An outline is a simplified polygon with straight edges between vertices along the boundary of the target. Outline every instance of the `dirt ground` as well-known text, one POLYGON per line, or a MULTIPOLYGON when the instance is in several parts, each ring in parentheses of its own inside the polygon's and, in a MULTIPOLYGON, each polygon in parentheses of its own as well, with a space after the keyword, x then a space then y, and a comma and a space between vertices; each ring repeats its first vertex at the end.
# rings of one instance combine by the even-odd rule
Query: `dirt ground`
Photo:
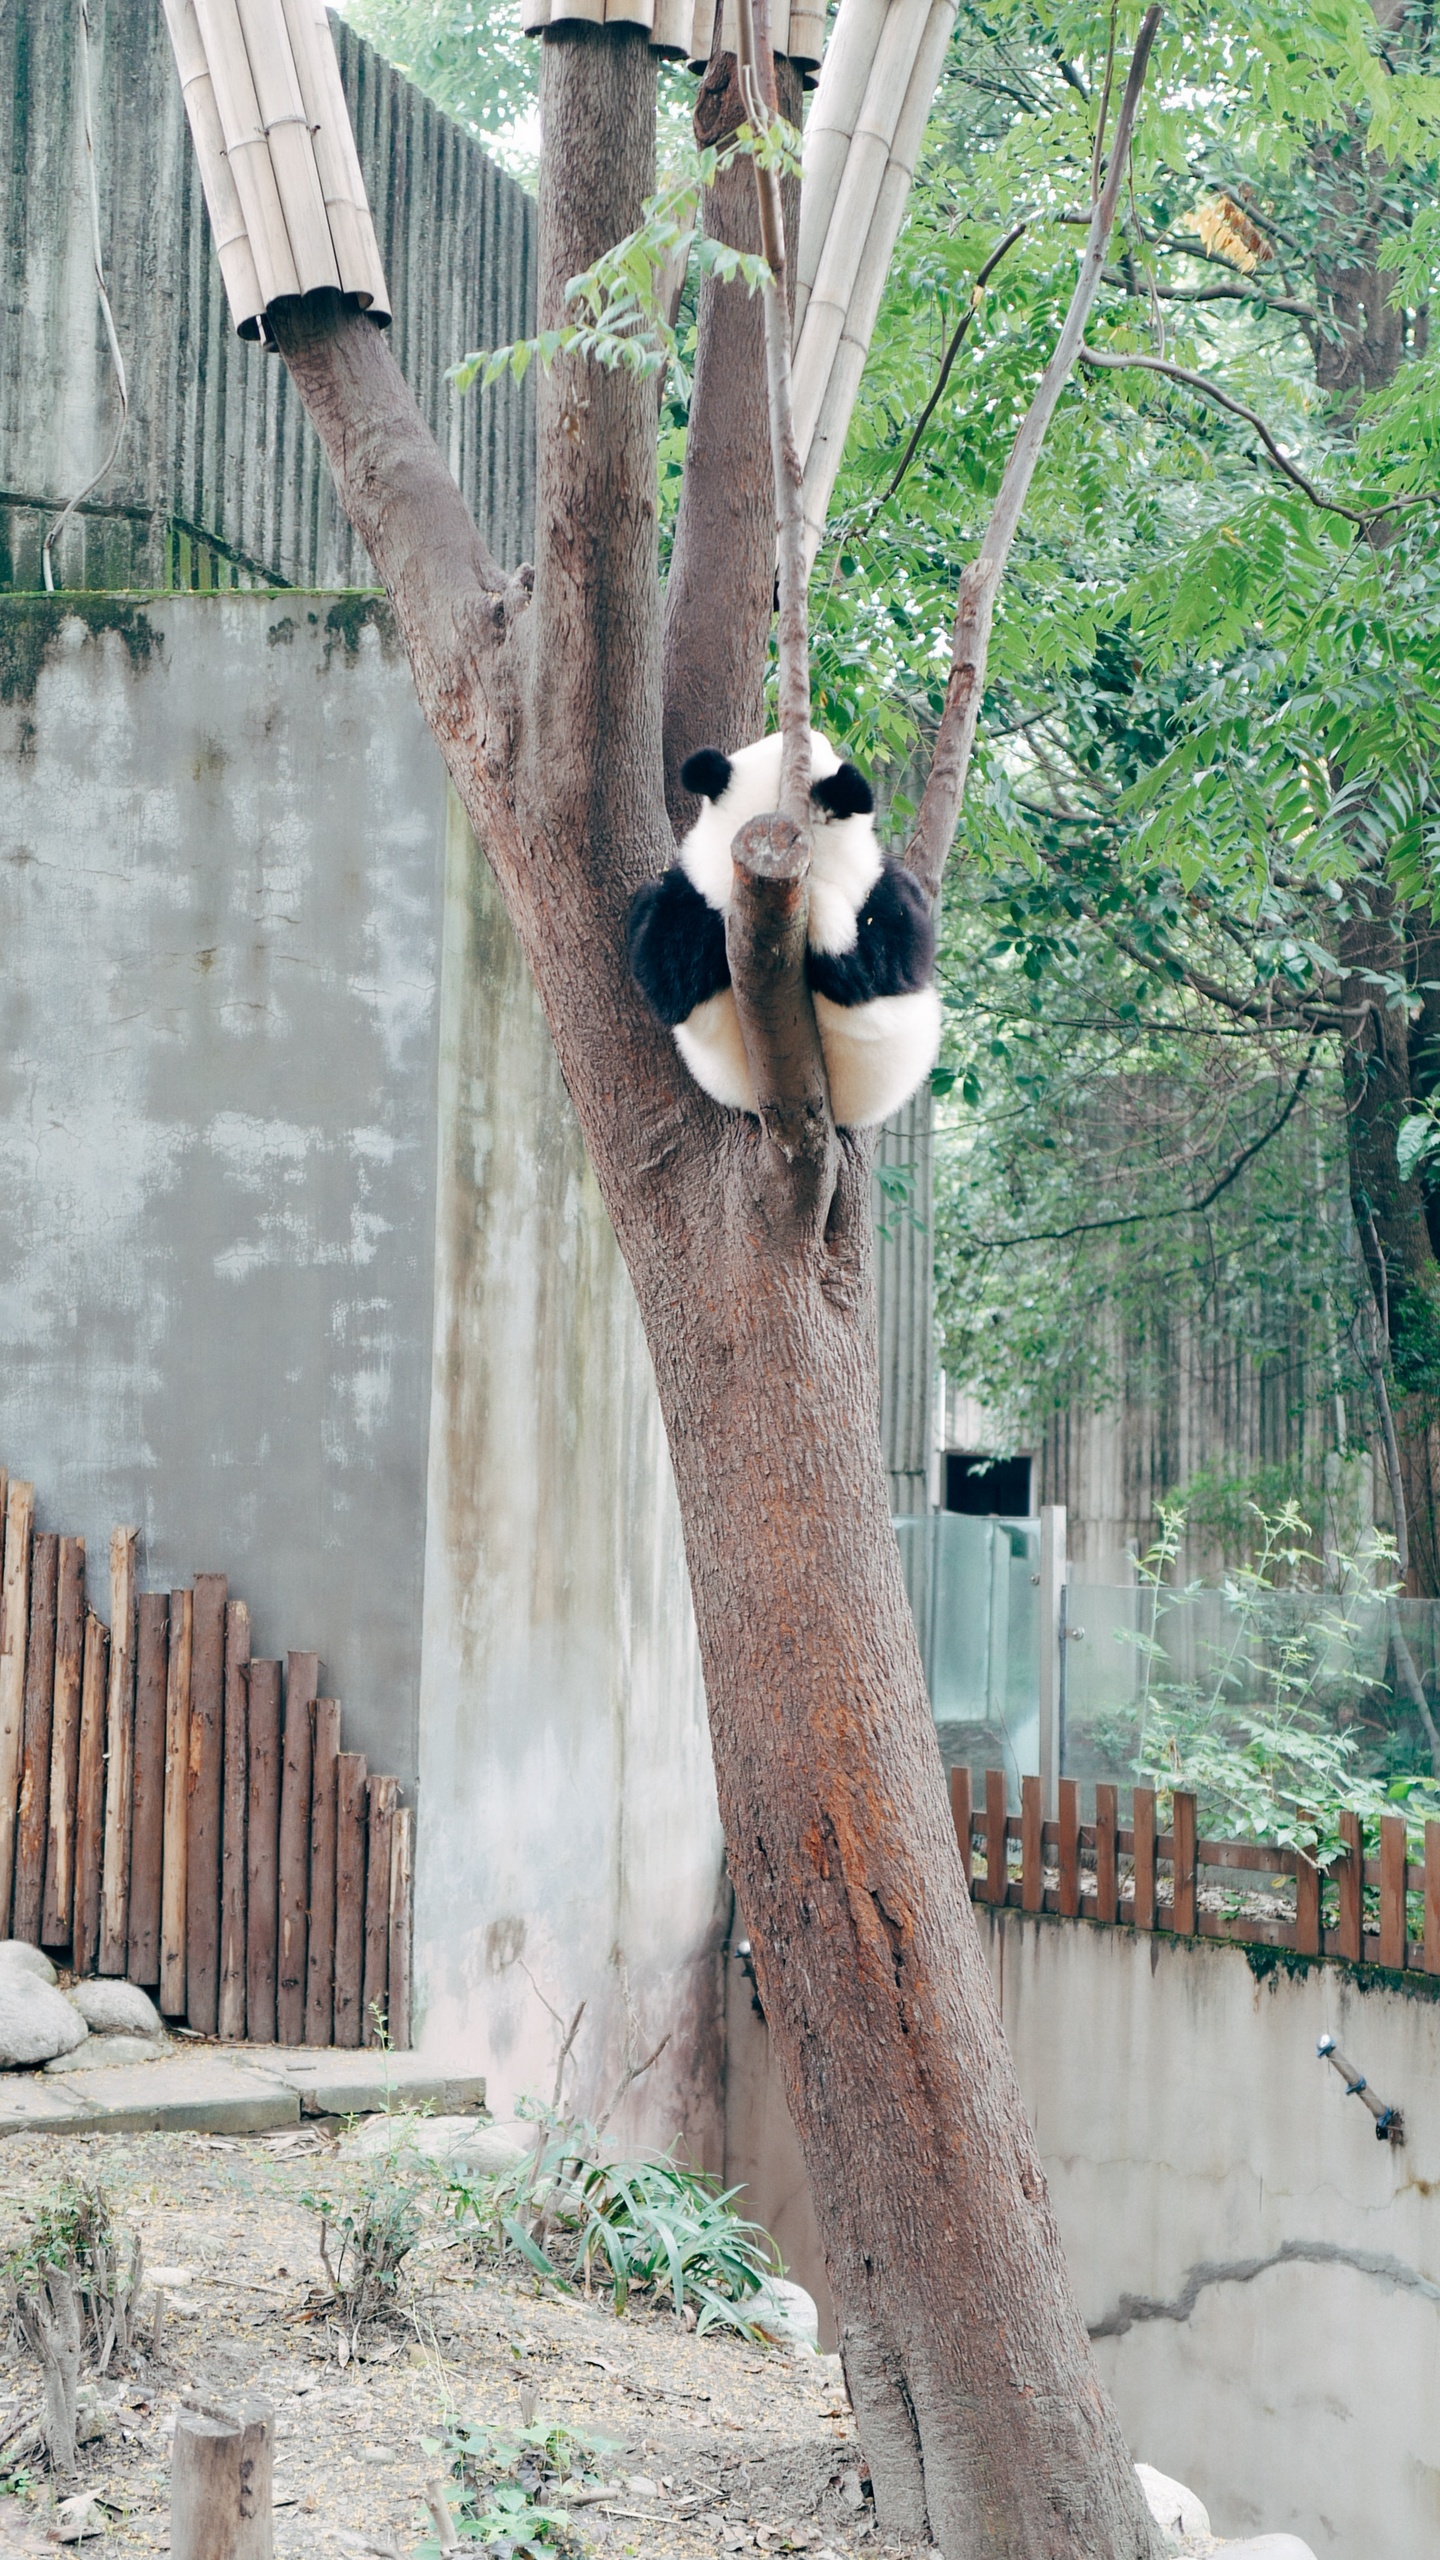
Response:
MULTIPOLYGON (((263 2392, 276 2409, 275 2550, 280 2559, 322 2551, 410 2555, 432 2531, 421 2503, 424 2479, 437 2468, 419 2441, 451 2419, 520 2426, 522 2391, 540 2419, 608 2440, 604 2477, 642 2483, 579 2519, 580 2543, 632 2560, 693 2560, 749 2550, 874 2553, 882 2547, 856 2472, 860 2460, 838 2360, 759 2349, 730 2334, 687 2335, 668 2312, 626 2312, 536 2290, 526 2277, 477 2270, 437 2220, 410 2261, 395 2320, 374 2338, 365 2362, 340 2366, 338 2331, 303 2316, 321 2277, 317 2218, 300 2201, 329 2168, 333 2136, 307 2128, 272 2136, 160 2135, 15 2137, 0 2144, 0 2255, 21 2236, 21 2216, 70 2176, 106 2186, 119 2221, 142 2230, 147 2267, 189 2272, 175 2284, 157 2361, 142 2353, 102 2388, 117 2397, 108 2435, 83 2447, 76 2483, 99 2498, 109 2531, 80 2550, 152 2555, 169 2549, 168 2451, 181 2393, 263 2392)), ((40 2476, 24 2496, 0 2496, 0 2555, 54 2551, 51 2484, 40 2476)), ((0 2417, 39 2403, 38 2374, 11 2339, 0 2335, 0 2417)))

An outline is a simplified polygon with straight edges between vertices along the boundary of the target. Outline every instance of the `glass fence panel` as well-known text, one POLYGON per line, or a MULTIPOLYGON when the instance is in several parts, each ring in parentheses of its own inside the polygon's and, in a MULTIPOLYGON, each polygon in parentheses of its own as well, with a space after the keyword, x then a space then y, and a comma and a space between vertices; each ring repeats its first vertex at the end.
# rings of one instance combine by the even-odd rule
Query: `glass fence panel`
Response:
POLYGON ((896 1521, 902 1564, 920 1641, 944 1765, 1006 1769, 1014 1805, 1018 1806, 1020 1775, 1038 1770, 1038 1691, 1040 1630, 1038 1529, 1034 1523, 1000 1521, 946 1512, 896 1521))

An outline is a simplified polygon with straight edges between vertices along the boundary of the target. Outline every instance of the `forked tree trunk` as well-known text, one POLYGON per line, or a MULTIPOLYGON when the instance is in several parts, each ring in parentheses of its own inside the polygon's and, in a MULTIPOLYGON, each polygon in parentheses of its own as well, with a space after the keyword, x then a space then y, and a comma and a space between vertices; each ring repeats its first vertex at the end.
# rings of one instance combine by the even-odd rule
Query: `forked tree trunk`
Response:
MULTIPOLYGON (((636 1291, 669 1431, 708 1693, 718 1785, 732 1870, 814 2196, 852 2394, 886 2532, 940 2542, 948 2560, 1140 2560, 1153 2548, 1149 2517, 1089 2351, 965 1890, 894 1537, 878 1440, 869 1145, 819 1122, 813 1147, 789 1160, 758 1122, 719 1110, 691 1082, 628 984, 622 927, 630 894, 674 856, 664 805, 653 385, 561 359, 540 384, 537 568, 509 579, 486 557, 380 336, 364 319, 314 300, 273 313, 278 339, 335 467, 342 497, 393 598, 425 711, 507 899, 636 1291)), ((634 225, 653 170, 654 68, 643 31, 565 23, 544 47, 540 327, 559 324, 564 283, 634 225)))

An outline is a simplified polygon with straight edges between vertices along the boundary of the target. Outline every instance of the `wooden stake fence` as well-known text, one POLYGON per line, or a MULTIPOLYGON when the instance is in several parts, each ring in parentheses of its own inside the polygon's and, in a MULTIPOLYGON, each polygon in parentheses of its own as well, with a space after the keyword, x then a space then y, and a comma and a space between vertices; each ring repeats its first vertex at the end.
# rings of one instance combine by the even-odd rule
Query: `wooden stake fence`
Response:
POLYGON ((1195 1795, 1176 1790, 1170 1831, 1158 1830, 1155 1790, 1135 1787, 1131 1825, 1118 1822, 1118 1788, 1097 1785, 1095 1822, 1081 1823, 1077 1781, 1060 1780, 1057 1821, 1042 1821, 1039 1776, 1023 1777, 1020 1815, 1009 1814, 1005 1773, 986 1771, 982 1805, 976 1805, 971 1770, 957 1767, 948 1774, 951 1812, 972 1900, 1182 1936, 1225 1939, 1440 1975, 1440 1821, 1425 1824, 1423 1859, 1410 1861, 1406 1820, 1399 1813, 1379 1819, 1376 1857, 1366 1857, 1359 1815, 1341 1815, 1341 1856, 1323 1873, 1302 1851, 1260 1843, 1198 1837, 1195 1795), (1214 1907, 1228 1879, 1239 1893, 1264 1891, 1262 1879, 1293 1894, 1294 1918, 1285 1920, 1214 1907), (1323 1923, 1326 1884, 1334 1888, 1335 1926, 1323 1923), (1412 1900, 1420 1910, 1420 1935, 1412 1935, 1412 1900))
POLYGON ((137 1530, 117 1527, 111 1540, 111 1628, 86 1606, 85 1541, 35 1529, 34 1488, 0 1471, 0 1932, 41 1946, 82 1975, 123 1974, 153 1992, 164 2015, 230 2041, 360 2044, 384 2030, 395 2049, 409 2048, 414 1819, 393 1777, 368 1775, 364 1757, 342 1750, 340 1702, 319 1697, 319 1657, 291 1652, 286 1663, 251 1660, 249 1612, 220 1575, 197 1575, 192 1590, 139 1592, 137 1530))

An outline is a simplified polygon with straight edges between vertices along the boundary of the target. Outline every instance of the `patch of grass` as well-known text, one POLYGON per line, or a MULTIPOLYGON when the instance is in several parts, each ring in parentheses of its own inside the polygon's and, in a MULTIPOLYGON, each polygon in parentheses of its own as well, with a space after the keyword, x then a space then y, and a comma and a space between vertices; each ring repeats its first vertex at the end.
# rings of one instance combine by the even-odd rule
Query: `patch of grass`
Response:
POLYGON ((528 2560, 549 2560, 577 2550, 571 2502, 588 2488, 602 2485, 597 2459, 615 2447, 565 2426, 531 2422, 516 2430, 451 2423, 436 2438, 421 2438, 427 2457, 444 2467, 431 2482, 427 2503, 438 2531, 419 2545, 420 2560, 442 2553, 450 2538, 487 2545, 503 2560, 520 2553, 528 2560), (442 2518, 449 2521, 445 2543, 439 2533, 442 2518))

